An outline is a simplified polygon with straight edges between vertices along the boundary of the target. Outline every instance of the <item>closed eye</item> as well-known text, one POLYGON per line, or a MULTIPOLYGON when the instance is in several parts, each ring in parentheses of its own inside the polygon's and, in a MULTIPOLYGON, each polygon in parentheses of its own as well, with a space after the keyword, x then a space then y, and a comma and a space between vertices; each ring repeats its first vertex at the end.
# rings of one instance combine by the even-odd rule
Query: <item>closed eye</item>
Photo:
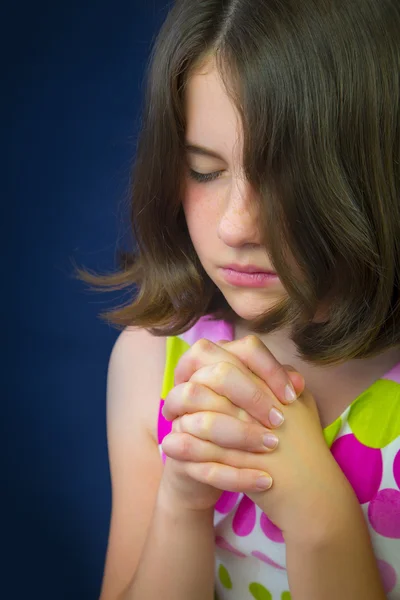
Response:
POLYGON ((189 169, 189 174, 191 178, 200 183, 204 183, 209 182, 215 180, 219 177, 222 172, 223 171, 219 171, 206 174, 198 173, 199 172, 192 170, 194 169, 189 169))

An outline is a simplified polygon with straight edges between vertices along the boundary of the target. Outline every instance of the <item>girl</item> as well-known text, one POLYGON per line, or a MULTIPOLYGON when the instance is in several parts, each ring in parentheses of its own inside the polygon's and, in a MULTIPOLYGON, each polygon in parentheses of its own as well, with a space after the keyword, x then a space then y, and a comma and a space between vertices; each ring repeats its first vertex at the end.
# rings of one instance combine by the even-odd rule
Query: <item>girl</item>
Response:
POLYGON ((137 150, 132 196, 132 228, 138 248, 121 256, 121 272, 100 278, 79 270, 84 281, 114 289, 136 284, 139 291, 130 304, 103 316, 124 329, 111 354, 108 377, 108 437, 113 498, 112 516, 101 600, 211 599, 233 600, 379 600, 400 598, 400 303, 400 8, 397 0, 175 0, 157 39, 151 56, 142 132, 137 150))

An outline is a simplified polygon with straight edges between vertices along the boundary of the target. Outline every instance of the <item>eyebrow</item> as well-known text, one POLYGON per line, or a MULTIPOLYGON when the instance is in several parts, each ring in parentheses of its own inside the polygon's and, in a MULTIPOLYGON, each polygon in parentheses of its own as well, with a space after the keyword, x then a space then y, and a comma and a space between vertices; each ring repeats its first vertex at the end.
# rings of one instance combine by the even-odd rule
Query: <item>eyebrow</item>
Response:
POLYGON ((192 144, 186 142, 185 147, 185 148, 188 153, 195 154, 203 156, 208 156, 214 158, 216 158, 222 161, 224 160, 221 155, 205 147, 192 144))

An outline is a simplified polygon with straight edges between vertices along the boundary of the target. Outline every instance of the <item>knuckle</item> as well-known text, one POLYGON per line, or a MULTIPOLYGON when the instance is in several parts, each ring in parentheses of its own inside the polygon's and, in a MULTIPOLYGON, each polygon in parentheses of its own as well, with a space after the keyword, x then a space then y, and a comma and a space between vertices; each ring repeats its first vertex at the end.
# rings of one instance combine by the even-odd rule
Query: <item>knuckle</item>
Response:
POLYGON ((221 378, 221 379, 227 377, 232 371, 232 366, 231 364, 227 362, 221 361, 222 362, 215 363, 213 367, 213 373, 218 379, 221 378))
POLYGON ((184 405, 187 405, 191 403, 197 396, 198 390, 198 386, 195 382, 191 381, 189 381, 184 384, 182 395, 182 400, 184 405))
POLYGON ((192 346, 192 350, 196 355, 205 353, 213 351, 214 347, 214 344, 209 340, 205 338, 201 338, 195 342, 192 346))
POLYGON ((263 345, 260 339, 254 334, 250 334, 246 336, 245 336, 244 340, 246 345, 250 348, 257 348, 263 345))
POLYGON ((252 394, 250 401, 251 401, 251 405, 256 409, 263 407, 264 404, 266 404, 266 397, 264 393, 259 387, 255 387, 252 394))

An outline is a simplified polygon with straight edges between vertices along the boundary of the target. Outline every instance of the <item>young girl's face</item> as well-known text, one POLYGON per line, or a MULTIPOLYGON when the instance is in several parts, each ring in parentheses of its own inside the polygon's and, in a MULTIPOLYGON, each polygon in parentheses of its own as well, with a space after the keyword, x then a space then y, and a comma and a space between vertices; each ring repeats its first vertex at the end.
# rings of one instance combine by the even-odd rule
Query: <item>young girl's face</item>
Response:
POLYGON ((189 77, 186 89, 185 106, 187 122, 186 138, 187 150, 187 170, 185 174, 185 188, 183 207, 192 242, 204 269, 223 294, 234 311, 243 319, 253 318, 265 311, 283 297, 286 293, 278 277, 270 278, 262 287, 238 286, 227 281, 221 267, 234 263, 241 265, 254 265, 265 271, 274 271, 265 248, 260 243, 259 222, 253 189, 243 175, 241 164, 241 125, 235 108, 225 91, 213 63, 209 64, 189 77), (191 175, 191 170, 208 177, 205 182, 196 181, 191 175), (202 154, 189 146, 203 147, 218 156, 202 154))

